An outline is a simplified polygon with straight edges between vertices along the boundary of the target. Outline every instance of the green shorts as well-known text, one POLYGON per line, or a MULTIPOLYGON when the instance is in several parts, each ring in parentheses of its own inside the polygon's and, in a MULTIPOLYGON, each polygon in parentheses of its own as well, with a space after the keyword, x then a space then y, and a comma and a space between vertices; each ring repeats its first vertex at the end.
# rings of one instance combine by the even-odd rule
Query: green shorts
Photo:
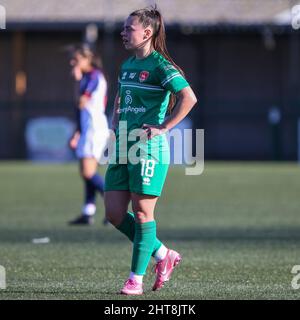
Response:
POLYGON ((105 178, 105 191, 121 191, 125 190, 136 193, 156 196, 160 196, 162 191, 169 167, 170 159, 170 150, 165 136, 157 136, 145 143, 141 143, 135 144, 139 150, 136 154, 140 156, 134 161, 130 161, 130 150, 134 143, 129 144, 125 151, 121 148, 120 150, 118 141, 117 140, 116 153, 116 161, 109 164, 105 178), (126 158, 125 163, 121 160, 126 158))
POLYGON ((131 192, 142 194, 157 196, 160 196, 163 188, 164 183, 166 178, 169 165, 167 164, 158 163, 153 159, 143 159, 137 164, 110 164, 106 172, 105 179, 105 191, 127 190, 131 192))

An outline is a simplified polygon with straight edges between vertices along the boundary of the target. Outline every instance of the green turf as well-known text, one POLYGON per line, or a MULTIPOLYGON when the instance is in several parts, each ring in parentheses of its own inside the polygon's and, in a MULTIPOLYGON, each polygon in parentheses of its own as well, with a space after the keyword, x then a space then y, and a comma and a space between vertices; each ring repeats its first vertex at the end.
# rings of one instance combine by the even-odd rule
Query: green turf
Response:
MULTIPOLYGON (((296 164, 250 163, 207 163, 202 176, 184 176, 184 168, 178 167, 170 169, 164 192, 157 206, 158 236, 169 246, 179 251, 183 257, 182 263, 174 273, 170 282, 158 293, 151 292, 154 275, 149 267, 145 280, 145 295, 138 299, 300 299, 300 291, 291 287, 293 265, 300 264, 299 246, 300 239, 300 168, 296 164)), ((35 165, 23 162, 17 163, 0 162, 0 264, 6 268, 7 278, 7 290, 0 290, 0 299, 137 299, 117 294, 129 272, 131 252, 131 246, 125 237, 112 227, 102 227, 103 203, 98 199, 99 209, 96 224, 91 227, 68 227, 66 222, 78 215, 82 197, 81 183, 75 164, 61 165, 35 165), (32 244, 32 238, 49 237, 51 241, 47 244, 32 244)))

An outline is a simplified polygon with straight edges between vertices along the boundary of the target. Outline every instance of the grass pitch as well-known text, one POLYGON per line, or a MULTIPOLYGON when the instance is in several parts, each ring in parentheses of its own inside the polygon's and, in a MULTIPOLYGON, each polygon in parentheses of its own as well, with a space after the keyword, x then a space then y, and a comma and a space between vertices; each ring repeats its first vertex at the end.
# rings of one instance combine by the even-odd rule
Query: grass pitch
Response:
POLYGON ((150 292, 154 277, 150 265, 145 279, 145 294, 141 297, 125 297, 117 294, 130 271, 131 246, 128 240, 111 226, 102 226, 103 204, 99 197, 96 225, 89 227, 70 227, 65 223, 79 214, 82 197, 82 187, 76 164, 58 165, 35 165, 23 162, 16 163, 0 162, 0 265, 5 266, 7 288, 0 290, 0 299, 190 299, 300 299, 300 291, 292 288, 291 283, 293 276, 291 270, 294 265, 300 265, 299 247, 300 241, 300 169, 296 164, 252 163, 207 163, 203 174, 199 176, 185 176, 183 167, 171 167, 163 194, 157 206, 156 217, 158 224, 158 236, 166 245, 179 251, 183 257, 182 263, 174 273, 170 282, 159 292, 150 292), (31 239, 49 237, 50 244, 34 244, 31 239))

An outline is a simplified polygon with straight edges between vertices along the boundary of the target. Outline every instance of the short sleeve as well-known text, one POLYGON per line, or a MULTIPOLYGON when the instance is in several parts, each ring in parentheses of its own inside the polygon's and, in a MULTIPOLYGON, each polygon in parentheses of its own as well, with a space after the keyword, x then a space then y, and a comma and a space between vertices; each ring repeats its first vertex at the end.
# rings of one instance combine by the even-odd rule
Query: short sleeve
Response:
POLYGON ((173 93, 177 93, 178 92, 184 88, 189 86, 189 84, 176 67, 171 64, 171 63, 167 62, 163 62, 156 69, 157 73, 161 86, 170 91, 173 93))
POLYGON ((121 79, 123 72, 122 71, 123 63, 120 69, 119 68, 118 79, 118 88, 120 94, 121 91, 121 79))
POLYGON ((97 72, 93 72, 91 75, 86 88, 84 92, 84 95, 91 96, 92 94, 96 89, 98 85, 99 81, 98 73, 97 72))
POLYGON ((121 91, 121 85, 120 76, 118 76, 118 88, 119 94, 121 91))

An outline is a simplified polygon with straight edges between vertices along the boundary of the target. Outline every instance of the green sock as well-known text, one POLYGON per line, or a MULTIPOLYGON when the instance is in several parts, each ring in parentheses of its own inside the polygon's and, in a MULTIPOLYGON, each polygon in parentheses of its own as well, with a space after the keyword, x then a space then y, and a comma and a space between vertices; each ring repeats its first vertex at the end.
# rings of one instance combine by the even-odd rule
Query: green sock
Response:
POLYGON ((118 230, 128 237, 131 242, 135 241, 134 240, 135 228, 135 223, 134 214, 130 212, 127 212, 127 213, 124 218, 124 219, 120 225, 115 227, 118 229, 118 230))
MULTIPOLYGON (((134 240, 135 232, 135 223, 134 214, 128 211, 124 219, 120 225, 116 227, 118 230, 128 237, 131 242, 135 241, 134 240)), ((160 240, 156 238, 152 254, 153 258, 154 257, 156 252, 160 247, 162 244, 160 240)))
POLYGON ((146 270, 153 252, 156 239, 156 221, 150 221, 142 224, 136 223, 135 226, 135 231, 132 260, 131 271, 138 275, 144 275, 146 272, 146 270))

